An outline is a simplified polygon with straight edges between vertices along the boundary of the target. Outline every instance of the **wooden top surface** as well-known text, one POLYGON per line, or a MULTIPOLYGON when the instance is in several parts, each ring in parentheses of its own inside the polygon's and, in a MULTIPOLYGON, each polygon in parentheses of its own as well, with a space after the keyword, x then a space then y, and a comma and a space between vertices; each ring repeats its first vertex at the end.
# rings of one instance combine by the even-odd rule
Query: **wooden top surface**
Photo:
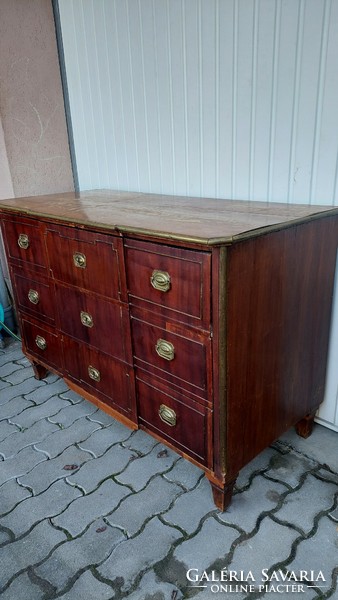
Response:
POLYGON ((286 227, 293 223, 301 222, 316 218, 324 213, 338 214, 338 207, 242 201, 150 194, 135 192, 118 192, 107 190, 76 193, 66 193, 10 199, 0 201, 0 209, 13 211, 31 216, 40 216, 73 223, 92 225, 123 232, 141 233, 169 239, 174 239, 213 245, 223 243, 228 243, 286 227))

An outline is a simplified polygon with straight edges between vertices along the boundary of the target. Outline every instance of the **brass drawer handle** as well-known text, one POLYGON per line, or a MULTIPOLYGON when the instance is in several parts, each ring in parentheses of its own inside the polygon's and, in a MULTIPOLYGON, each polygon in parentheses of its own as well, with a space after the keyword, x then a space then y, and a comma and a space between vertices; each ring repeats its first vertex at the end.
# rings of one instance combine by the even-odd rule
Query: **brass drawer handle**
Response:
POLYGON ((28 298, 31 303, 35 304, 35 305, 39 303, 39 294, 36 290, 30 289, 28 293, 28 298))
POLYGON ((159 409, 159 416, 162 421, 168 425, 172 427, 176 426, 177 418, 175 411, 167 406, 162 404, 159 409))
POLYGON ((91 379, 97 382, 100 382, 101 378, 100 371, 94 367, 90 365, 88 367, 88 374, 91 379))
POLYGON ((27 249, 29 246, 29 238, 27 234, 21 234, 23 233, 19 234, 18 240, 17 242, 20 248, 25 249, 27 249))
POLYGON ((86 257, 83 253, 77 252, 76 251, 73 255, 73 261, 75 266, 79 268, 86 268, 86 257))
POLYGON ((168 272, 161 271, 159 270, 154 270, 152 273, 150 280, 152 286, 156 289, 163 292, 167 292, 170 289, 171 285, 171 281, 170 276, 168 272))
POLYGON ((39 349, 44 350, 47 348, 47 343, 44 337, 37 335, 35 339, 35 342, 39 349))
POLYGON ((167 341, 162 339, 158 339, 155 348, 158 355, 166 360, 170 361, 174 359, 175 355, 175 349, 173 344, 167 341))
POLYGON ((81 310, 80 315, 81 323, 85 326, 89 328, 93 327, 93 325, 94 325, 92 316, 89 313, 82 311, 81 310))

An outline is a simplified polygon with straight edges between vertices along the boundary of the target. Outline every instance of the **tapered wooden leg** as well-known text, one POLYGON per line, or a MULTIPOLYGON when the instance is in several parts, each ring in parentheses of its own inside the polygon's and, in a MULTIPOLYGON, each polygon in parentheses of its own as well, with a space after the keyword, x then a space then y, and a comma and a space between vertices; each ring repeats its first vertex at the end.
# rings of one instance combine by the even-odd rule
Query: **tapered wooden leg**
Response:
POLYGON ((34 373, 35 378, 39 380, 43 379, 46 377, 48 370, 40 364, 32 361, 31 362, 34 373))
POLYGON ((227 484, 225 484, 223 488, 218 487, 217 485, 211 482, 213 497, 216 507, 220 509, 222 512, 230 505, 232 497, 233 491, 234 486, 236 481, 236 478, 227 484))
POLYGON ((311 435, 313 428, 315 415, 316 411, 314 411, 314 412, 308 415, 307 415, 296 424, 295 427, 296 432, 300 437, 307 438, 311 435))

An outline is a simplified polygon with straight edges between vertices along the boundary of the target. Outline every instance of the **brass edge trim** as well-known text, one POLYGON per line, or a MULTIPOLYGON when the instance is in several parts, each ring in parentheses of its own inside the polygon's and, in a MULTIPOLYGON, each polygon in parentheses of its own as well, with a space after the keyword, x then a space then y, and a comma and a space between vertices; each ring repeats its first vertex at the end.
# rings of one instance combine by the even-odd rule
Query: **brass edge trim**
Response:
POLYGON ((220 466, 223 473, 226 473, 227 462, 226 458, 227 436, 227 380, 227 346, 226 342, 227 336, 227 324, 226 320, 227 298, 226 288, 227 284, 227 251, 226 247, 220 248, 219 265, 219 328, 219 345, 218 349, 219 365, 219 415, 220 455, 220 466))

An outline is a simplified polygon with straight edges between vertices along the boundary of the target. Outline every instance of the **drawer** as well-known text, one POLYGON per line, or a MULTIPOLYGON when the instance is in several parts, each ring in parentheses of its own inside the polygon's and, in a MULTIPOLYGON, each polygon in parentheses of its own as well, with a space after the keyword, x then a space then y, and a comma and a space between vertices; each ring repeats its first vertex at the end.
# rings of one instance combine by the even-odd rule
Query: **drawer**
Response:
POLYGON ((21 319, 21 326, 24 343, 28 353, 36 357, 48 366, 53 367, 59 371, 62 371, 62 348, 61 341, 57 334, 51 330, 41 327, 34 322, 29 321, 25 319, 21 319))
POLYGON ((197 395, 207 399, 211 397, 210 381, 211 367, 211 353, 210 340, 201 334, 188 337, 188 331, 181 335, 153 324, 133 318, 131 320, 133 348, 136 366, 167 380, 179 388, 184 388, 197 395))
POLYGON ((195 402, 189 405, 182 401, 183 396, 179 399, 163 392, 154 385, 138 380, 137 385, 137 400, 140 423, 148 430, 155 433, 172 444, 183 452, 191 456, 200 462, 209 466, 211 459, 208 458, 209 441, 212 437, 212 411, 211 411, 195 402))
POLYGON ((115 301, 109 301, 88 292, 84 292, 70 287, 55 284, 56 298, 59 314, 60 327, 61 331, 70 336, 88 344, 99 350, 126 362, 131 362, 131 347, 128 308, 115 301))
POLYGON ((12 278, 16 295, 17 308, 21 311, 29 314, 34 317, 47 322, 52 325, 55 323, 54 288, 53 284, 49 280, 33 275, 34 279, 27 272, 13 270, 12 274, 12 278))
POLYGON ((94 395, 104 403, 120 411, 121 410, 126 413, 130 413, 133 409, 134 405, 134 382, 133 373, 130 367, 116 361, 110 357, 83 344, 79 344, 68 338, 64 338, 64 355, 65 371, 67 376, 94 395))
POLYGON ((120 299, 121 293, 121 280, 119 270, 119 263, 124 253, 119 251, 119 246, 123 244, 120 239, 115 236, 103 235, 74 228, 54 225, 48 225, 46 231, 46 241, 48 253, 49 266, 55 279, 85 289, 90 290, 111 298, 120 299))
POLYGON ((170 316, 177 321, 191 323, 199 327, 210 328, 210 292, 211 270, 211 254, 207 252, 201 252, 128 239, 125 244, 125 249, 127 276, 127 285, 130 296, 131 303, 141 306, 147 303, 148 309, 164 315, 170 316))
POLYGON ((45 249, 43 236, 38 222, 31 219, 27 219, 14 216, 2 218, 2 227, 4 235, 4 241, 6 246, 8 259, 14 264, 25 265, 31 265, 38 270, 46 270, 47 266, 46 250, 45 249))

